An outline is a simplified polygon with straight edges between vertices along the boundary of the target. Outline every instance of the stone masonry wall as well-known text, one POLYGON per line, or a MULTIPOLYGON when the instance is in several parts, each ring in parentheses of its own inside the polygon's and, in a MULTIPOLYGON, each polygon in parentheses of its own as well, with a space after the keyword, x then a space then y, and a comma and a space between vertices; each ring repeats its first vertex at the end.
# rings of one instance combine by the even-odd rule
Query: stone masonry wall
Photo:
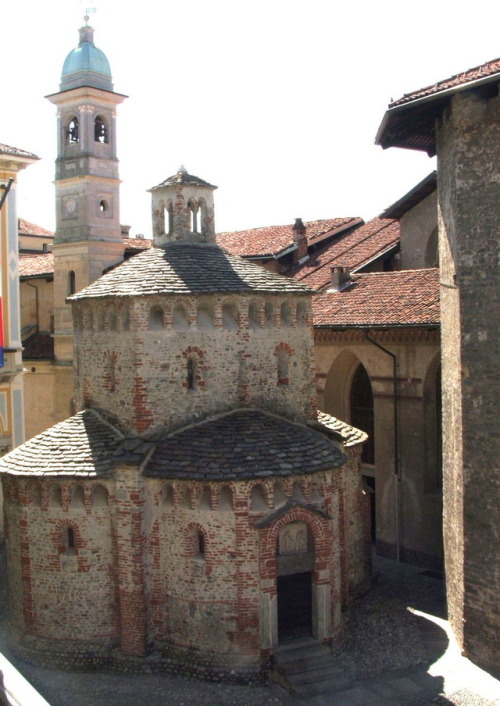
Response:
POLYGON ((315 418, 316 400, 314 392, 313 349, 309 304, 300 297, 247 297, 234 295, 230 297, 200 297, 197 302, 187 297, 135 300, 125 301, 119 310, 113 310, 107 302, 92 301, 75 307, 76 407, 99 405, 117 415, 126 426, 140 432, 161 428, 172 429, 212 414, 239 407, 256 407, 294 418, 315 418), (192 380, 188 380, 189 360, 192 364, 192 380))
POLYGON ((498 416, 499 384, 498 311, 498 250, 500 183, 498 166, 500 162, 500 101, 498 95, 490 96, 467 92, 455 96, 438 129, 438 170, 442 332, 444 461, 444 536, 449 614, 453 628, 466 654, 485 664, 498 665, 498 646, 500 642, 500 615, 498 597, 500 582, 500 507, 498 502, 500 487, 498 416))

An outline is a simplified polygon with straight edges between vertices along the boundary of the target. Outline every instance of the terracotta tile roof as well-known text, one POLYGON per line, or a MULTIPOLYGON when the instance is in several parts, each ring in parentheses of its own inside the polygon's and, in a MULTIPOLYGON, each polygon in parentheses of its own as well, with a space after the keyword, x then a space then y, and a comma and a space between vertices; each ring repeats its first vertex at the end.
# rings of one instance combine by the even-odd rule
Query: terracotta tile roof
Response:
POLYGON ((19 235, 39 236, 48 237, 54 237, 54 233, 37 225, 23 219, 19 218, 18 221, 18 229, 19 235))
POLYGON ((0 471, 16 475, 92 477, 109 475, 113 469, 112 458, 116 447, 123 437, 119 431, 105 420, 98 411, 87 409, 39 434, 0 459, 0 471))
POLYGON ((359 274, 352 277, 352 284, 339 292, 324 292, 316 295, 313 299, 313 319, 315 327, 349 328, 364 327, 437 326, 440 320, 439 299, 439 269, 424 269, 402 271, 359 274))
POLYGON ((236 410, 224 416, 209 420, 170 435, 157 443, 144 471, 144 475, 168 478, 181 478, 202 480, 247 479, 308 474, 342 465, 345 461, 345 457, 337 446, 319 433, 305 426, 254 409, 236 410))
POLYGON ((22 157, 30 159, 34 159, 38 160, 39 158, 34 154, 21 149, 10 146, 0 143, 0 154, 12 155, 13 156, 22 157))
POLYGON ((307 286, 284 277, 268 272, 263 268, 236 256, 231 255, 215 245, 209 244, 190 244, 182 242, 168 244, 161 248, 152 248, 141 253, 126 261, 78 293, 70 297, 69 301, 97 297, 120 296, 139 296, 157 294, 194 294, 223 292, 254 292, 307 294, 311 292, 307 286))
POLYGON ((125 252, 130 253, 140 252, 148 249, 153 246, 153 242, 151 239, 141 238, 124 238, 123 240, 125 247, 125 252))
POLYGON ((54 339, 49 333, 37 333, 29 337, 27 341, 23 342, 23 352, 22 354, 23 360, 54 360, 54 339))
POLYGON ((328 414, 318 410, 318 422, 329 431, 332 431, 339 435, 346 447, 353 446, 367 440, 368 436, 365 432, 358 429, 328 414))
MULTIPOLYGON (((248 257, 276 256, 293 245, 293 224, 277 226, 269 226, 234 232, 226 232, 217 234, 217 244, 227 250, 232 254, 248 257)), ((345 218, 324 219, 305 222, 307 240, 309 245, 316 243, 333 231, 352 227, 363 221, 356 217, 343 217, 345 218)))
POLYGON ((303 282, 313 288, 318 290, 328 286, 331 280, 330 267, 335 266, 349 266, 353 272, 360 268, 398 245, 400 236, 400 228, 398 220, 375 218, 369 222, 331 242, 323 248, 312 254, 306 262, 287 271, 286 275, 303 282))
POLYGON ((25 254, 19 254, 19 274, 20 278, 39 277, 53 275, 54 271, 54 260, 53 253, 25 254))
POLYGON ((479 66, 472 68, 441 81, 413 92, 406 94, 401 98, 390 103, 389 107, 391 108, 414 101, 427 96, 438 94, 451 89, 465 86, 470 83, 493 76, 500 73, 500 57, 479 66))
POLYGON ((454 94, 459 91, 480 88, 491 96, 497 94, 497 84, 500 79, 500 59, 496 59, 434 84, 405 95, 396 101, 391 102, 378 129, 375 142, 385 149, 393 146, 423 151, 433 157, 436 153, 436 119, 440 117, 454 94))

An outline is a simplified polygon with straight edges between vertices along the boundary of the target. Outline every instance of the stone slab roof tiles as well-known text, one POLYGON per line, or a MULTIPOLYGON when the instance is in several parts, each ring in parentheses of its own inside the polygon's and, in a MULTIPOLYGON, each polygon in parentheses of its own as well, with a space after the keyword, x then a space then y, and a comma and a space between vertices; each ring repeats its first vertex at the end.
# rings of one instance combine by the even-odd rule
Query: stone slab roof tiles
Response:
POLYGON ((285 277, 268 272, 261 267, 236 256, 231 255, 215 245, 207 244, 189 244, 182 242, 168 244, 161 248, 152 248, 137 255, 122 264, 80 292, 70 297, 69 301, 98 297, 121 296, 140 296, 160 294, 190 294, 238 292, 257 292, 283 294, 307 294, 312 291, 305 285, 285 277))
POLYGON ((438 326, 440 319, 439 296, 439 269, 424 269, 402 271, 359 274, 352 277, 352 283, 343 290, 336 292, 324 292, 316 295, 313 300, 313 318, 315 327, 346 328, 362 327, 371 328, 379 327, 438 326))
POLYGON ((22 352, 23 361, 30 360, 54 360, 54 339, 52 335, 47 333, 36 333, 27 340, 23 342, 23 354, 22 352))
POLYGON ((0 459, 0 471, 15 475, 45 476, 94 477, 109 475, 113 469, 112 459, 116 447, 123 437, 119 431, 105 420, 98 411, 87 409, 39 434, 0 459))
POLYGON ((26 278, 48 276, 54 275, 54 258, 52 253, 26 254, 19 254, 19 274, 20 278, 26 278))
POLYGON ((163 188, 167 186, 184 185, 200 186, 209 187, 215 190, 217 187, 198 177, 190 174, 182 168, 175 174, 169 177, 161 183, 148 190, 152 191, 163 188))
POLYGON ((18 229, 19 235, 40 236, 47 238, 48 237, 54 237, 54 233, 37 225, 25 220, 26 219, 18 218, 18 229))
MULTIPOLYGON (((217 234, 217 244, 234 254, 246 257, 274 257, 291 247, 294 243, 293 234, 293 224, 276 226, 269 226, 233 232, 226 232, 217 234)), ((360 218, 350 217, 326 219, 305 222, 308 245, 312 245, 336 230, 350 228, 362 222, 360 218)))
POLYGON ((368 436, 365 432, 354 427, 328 414, 318 410, 318 423, 324 427, 329 431, 333 431, 340 436, 343 442, 346 447, 353 446, 367 440, 368 436))
POLYGON ((155 449, 148 461, 143 475, 166 478, 180 478, 202 480, 224 480, 264 478, 274 476, 289 476, 307 474, 339 466, 345 462, 345 457, 337 446, 320 433, 302 425, 253 409, 244 409, 180 430, 157 442, 155 449))
POLYGON ((349 266, 354 271, 361 268, 373 260, 392 250, 399 244, 400 234, 399 222, 392 219, 375 218, 367 223, 335 240, 311 255, 306 262, 287 271, 286 274, 318 290, 329 286, 331 281, 330 267, 335 266, 349 266))

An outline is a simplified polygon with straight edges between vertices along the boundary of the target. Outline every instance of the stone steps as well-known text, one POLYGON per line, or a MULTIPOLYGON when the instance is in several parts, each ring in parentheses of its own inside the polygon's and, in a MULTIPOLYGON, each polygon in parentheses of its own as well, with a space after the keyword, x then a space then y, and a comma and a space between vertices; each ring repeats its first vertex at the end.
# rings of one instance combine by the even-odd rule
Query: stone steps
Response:
POLYGON ((348 687, 351 682, 350 677, 346 676, 328 647, 311 638, 298 641, 294 641, 280 648, 274 655, 274 662, 272 678, 296 696, 312 696, 334 690, 334 691, 348 687))

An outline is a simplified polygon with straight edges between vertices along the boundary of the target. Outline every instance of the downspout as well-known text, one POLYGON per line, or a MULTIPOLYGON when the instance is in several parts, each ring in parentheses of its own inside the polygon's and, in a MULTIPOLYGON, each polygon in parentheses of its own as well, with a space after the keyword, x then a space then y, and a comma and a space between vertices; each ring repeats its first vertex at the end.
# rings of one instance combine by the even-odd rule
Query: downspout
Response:
POLYGON ((30 283, 29 280, 25 280, 26 284, 34 288, 36 293, 35 297, 36 315, 36 328, 37 334, 39 331, 39 294, 38 287, 33 284, 30 283))
POLYGON ((366 340, 391 357, 393 365, 393 408, 394 418, 393 422, 394 438, 394 476, 395 504, 394 508, 395 514, 396 536, 396 560, 400 562, 401 547, 400 538, 400 518, 399 495, 400 472, 399 467, 399 440, 398 417, 397 371, 397 360, 396 355, 373 339, 368 332, 365 335, 366 340))

